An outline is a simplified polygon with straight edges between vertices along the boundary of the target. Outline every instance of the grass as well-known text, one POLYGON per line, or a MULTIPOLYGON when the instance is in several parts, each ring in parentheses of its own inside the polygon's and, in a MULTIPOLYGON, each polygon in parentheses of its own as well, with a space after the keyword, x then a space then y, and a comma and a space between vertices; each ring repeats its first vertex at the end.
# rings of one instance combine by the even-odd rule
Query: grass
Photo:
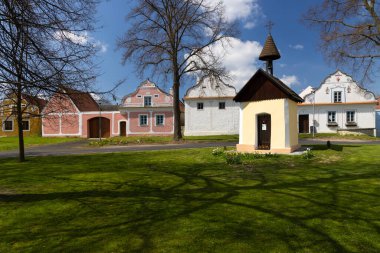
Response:
MULTIPOLYGON (((172 136, 130 136, 126 137, 115 137, 104 139, 100 141, 95 140, 88 143, 93 146, 116 145, 128 145, 133 144, 131 145, 142 144, 166 144, 175 143, 172 136)), ((216 135, 214 136, 188 136, 184 137, 182 142, 237 142, 240 136, 236 135, 216 135)))
MULTIPOLYGON (((35 136, 33 137, 24 137, 25 146, 28 147, 42 145, 54 144, 68 142, 81 140, 77 138, 53 138, 39 137, 35 136)), ((0 140, 0 151, 18 149, 18 137, 1 137, 0 140)))
POLYGON ((380 146, 373 145, 351 146, 334 146, 330 151, 322 146, 315 146, 314 158, 307 160, 299 156, 278 156, 271 158, 252 159, 241 165, 226 165, 223 158, 211 155, 212 149, 197 149, 169 151, 135 152, 97 155, 29 158, 23 165, 12 159, 0 159, 0 252, 282 252, 380 252, 380 169, 380 146))
MULTIPOLYGON (((316 133, 314 137, 314 138, 319 139, 329 139, 334 140, 334 139, 353 140, 380 140, 380 138, 366 135, 341 135, 334 133, 316 133)), ((302 139, 309 138, 313 138, 313 135, 311 134, 307 134, 301 133, 300 135, 299 133, 299 138, 304 138, 302 139)))

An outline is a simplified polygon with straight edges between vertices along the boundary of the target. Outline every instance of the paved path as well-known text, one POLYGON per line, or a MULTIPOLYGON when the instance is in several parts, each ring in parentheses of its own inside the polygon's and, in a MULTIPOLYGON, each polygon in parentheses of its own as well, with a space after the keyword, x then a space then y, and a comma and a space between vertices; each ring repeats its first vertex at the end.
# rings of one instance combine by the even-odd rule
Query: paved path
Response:
MULTIPOLYGON (((118 146, 113 146, 93 147, 88 145, 88 141, 83 141, 57 144, 26 148, 26 156, 44 156, 67 155, 92 154, 101 153, 113 153, 118 152, 139 151, 168 150, 183 149, 198 148, 214 147, 227 146, 235 146, 237 142, 218 142, 196 143, 167 144, 138 145, 118 146)), ((0 158, 18 157, 18 151, 12 150, 14 151, 8 151, 0 152, 0 158)))
MULTIPOLYGON (((168 144, 140 145, 118 146, 113 146, 95 147, 89 146, 87 140, 81 140, 81 141, 56 144, 34 147, 26 148, 26 156, 38 156, 73 155, 87 154, 106 153, 124 152, 133 151, 141 151, 164 150, 186 149, 193 148, 219 147, 222 146, 235 146, 237 142, 216 142, 194 143, 168 144)), ((331 140, 331 144, 348 145, 356 145, 365 144, 380 145, 380 141, 343 140, 331 140)), ((302 145, 306 145, 325 144, 327 140, 300 139, 299 142, 302 145)), ((14 150, 12 151, 8 151, 0 152, 0 158, 18 157, 18 150, 14 150)))

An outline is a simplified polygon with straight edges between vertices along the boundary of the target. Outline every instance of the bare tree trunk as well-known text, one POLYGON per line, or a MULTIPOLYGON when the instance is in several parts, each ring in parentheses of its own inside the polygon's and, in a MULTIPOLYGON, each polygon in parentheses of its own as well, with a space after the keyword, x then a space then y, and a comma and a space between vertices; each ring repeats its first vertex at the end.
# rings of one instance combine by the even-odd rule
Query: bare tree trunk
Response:
POLYGON ((20 162, 24 162, 25 160, 25 150, 24 145, 23 126, 22 122, 23 120, 22 101, 22 93, 21 82, 21 78, 19 78, 18 82, 17 97, 16 101, 17 111, 17 120, 18 130, 19 150, 19 160, 20 162))
POLYGON ((173 100, 174 118, 174 131, 173 140, 178 141, 182 139, 181 125, 180 122, 180 114, 179 95, 180 79, 178 71, 178 64, 176 58, 174 58, 173 61, 173 96, 174 102, 173 100))

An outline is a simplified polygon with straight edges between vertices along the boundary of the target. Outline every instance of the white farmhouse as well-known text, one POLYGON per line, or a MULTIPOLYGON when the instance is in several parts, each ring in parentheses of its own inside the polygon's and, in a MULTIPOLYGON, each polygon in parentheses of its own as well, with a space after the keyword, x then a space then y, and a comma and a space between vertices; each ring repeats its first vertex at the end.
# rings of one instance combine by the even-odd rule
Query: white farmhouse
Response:
POLYGON ((378 102, 376 108, 376 136, 379 137, 380 137, 380 97, 378 97, 377 100, 378 102))
POLYGON ((184 97, 185 107, 185 127, 184 136, 191 136, 220 135, 239 134, 239 105, 232 100, 236 94, 235 88, 213 79, 205 79, 196 85, 188 89, 184 97))
POLYGON ((303 94, 305 102, 298 105, 298 124, 300 133, 311 133, 314 127, 316 133, 334 133, 340 131, 359 132, 371 135, 376 135, 375 126, 375 107, 377 102, 373 93, 361 87, 349 76, 337 70, 335 73, 327 77, 318 88, 314 90, 309 88, 310 92, 306 95, 303 94))

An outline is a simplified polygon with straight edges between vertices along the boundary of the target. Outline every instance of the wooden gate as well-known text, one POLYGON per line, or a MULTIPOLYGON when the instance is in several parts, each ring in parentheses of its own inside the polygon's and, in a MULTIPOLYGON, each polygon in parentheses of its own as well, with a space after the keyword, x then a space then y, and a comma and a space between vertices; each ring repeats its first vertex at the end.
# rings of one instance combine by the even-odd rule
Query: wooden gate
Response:
POLYGON ((126 123, 125 121, 121 121, 119 124, 120 134, 120 136, 126 136, 126 123))
POLYGON ((299 115, 299 133, 309 133, 309 115, 299 115))
POLYGON ((257 126, 258 132, 258 149, 261 150, 270 150, 271 140, 271 116, 268 114, 262 114, 257 116, 257 120, 258 124, 257 126))
POLYGON ((101 137, 104 138, 110 137, 110 120, 106 118, 102 117, 96 117, 88 120, 88 138, 99 138, 99 134, 101 133, 101 137), (101 131, 99 131, 100 127, 101 125, 101 131))

